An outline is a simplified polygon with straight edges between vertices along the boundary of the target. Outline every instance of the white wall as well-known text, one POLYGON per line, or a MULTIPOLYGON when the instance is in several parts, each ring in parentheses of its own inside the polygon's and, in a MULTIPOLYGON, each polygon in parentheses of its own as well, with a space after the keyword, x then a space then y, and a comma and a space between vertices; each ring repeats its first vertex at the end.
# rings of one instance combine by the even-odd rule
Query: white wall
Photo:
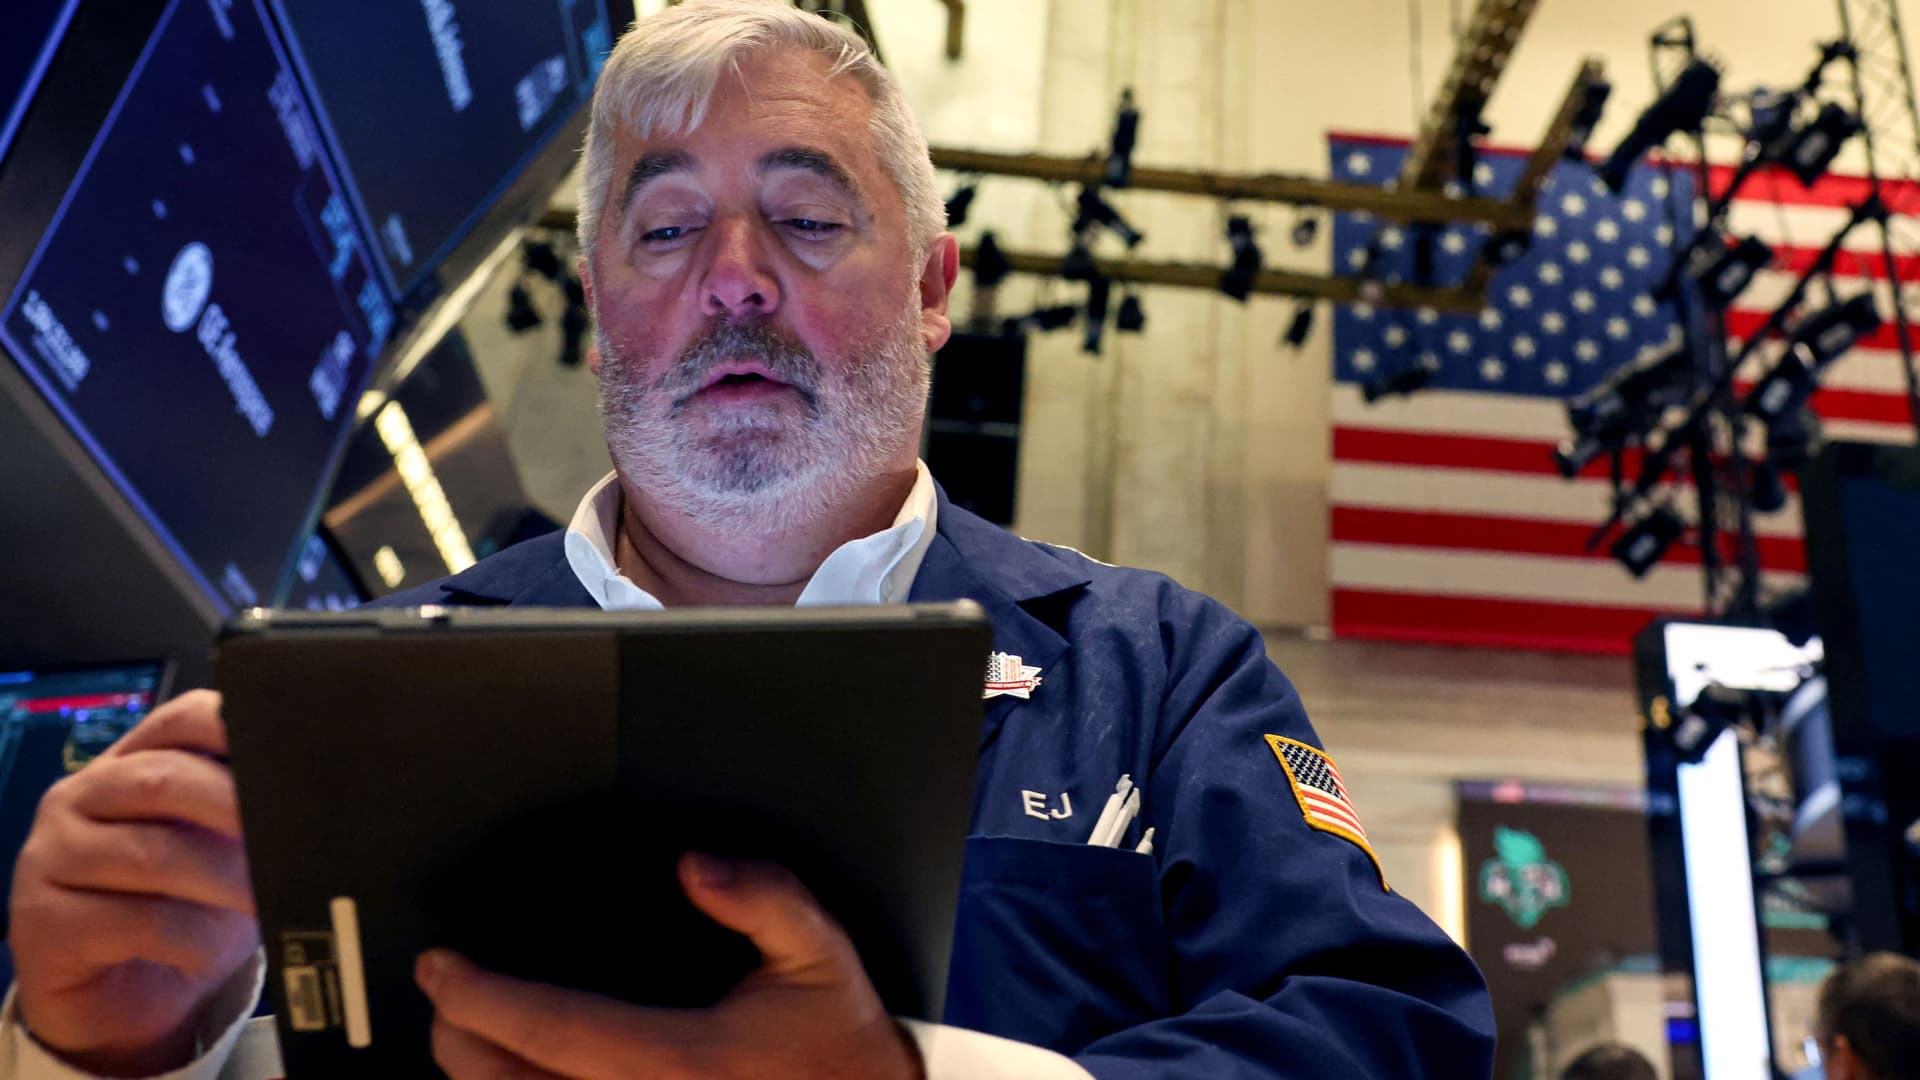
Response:
MULTIPOLYGON (((1147 334, 1109 337, 1105 357, 1084 357, 1072 331, 1037 338, 1031 355, 1017 530, 1120 562, 1151 566, 1222 598, 1262 625, 1325 623, 1330 350, 1325 309, 1307 346, 1296 354, 1277 345, 1292 301, 1259 297, 1243 307, 1216 294, 1160 288, 1146 290, 1147 334)), ((1083 154, 1103 146, 1119 88, 1132 85, 1144 114, 1136 163, 1324 175, 1330 129, 1410 135, 1453 55, 1449 22, 1470 0, 1225 0, 1173 4, 1143 0, 969 0, 965 58, 944 60, 945 9, 932 2, 899 0, 871 6, 883 47, 936 145, 1083 154), (1424 84, 1416 97, 1410 70, 1416 45, 1424 84), (1422 33, 1414 39, 1409 10, 1417 11, 1422 33)), ((1497 143, 1528 146, 1537 139, 1584 55, 1602 58, 1616 87, 1595 145, 1610 148, 1652 97, 1646 41, 1652 27, 1682 9, 1674 0, 1542 0, 1488 110, 1497 143)), ((1814 41, 1839 30, 1836 7, 1816 0, 1699 0, 1688 5, 1704 48, 1725 62, 1728 87, 1799 82, 1815 54, 1814 41)), ((1225 262, 1224 209, 1208 200, 1130 191, 1113 199, 1147 235, 1140 257, 1225 262)), ((1064 251, 1069 192, 1026 180, 987 178, 962 239, 992 227, 1004 243, 1034 250, 1064 251)), ((1287 207, 1244 205, 1260 226, 1268 264, 1324 272, 1327 233, 1309 250, 1295 250, 1285 235, 1295 213, 1287 207)), ((1002 290, 1002 312, 1022 311, 1043 290, 1069 298, 1079 287, 1017 280, 1002 290)))

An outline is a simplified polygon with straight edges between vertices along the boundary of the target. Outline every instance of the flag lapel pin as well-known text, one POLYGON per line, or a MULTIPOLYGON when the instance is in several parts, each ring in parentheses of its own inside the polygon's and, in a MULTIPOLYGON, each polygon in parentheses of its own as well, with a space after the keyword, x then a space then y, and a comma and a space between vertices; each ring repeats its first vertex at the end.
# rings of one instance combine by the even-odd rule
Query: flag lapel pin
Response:
POLYGON ((990 699, 1003 695, 1029 700, 1032 691, 1041 684, 1040 667, 1023 664, 1021 657, 1002 652, 990 654, 983 699, 990 699))

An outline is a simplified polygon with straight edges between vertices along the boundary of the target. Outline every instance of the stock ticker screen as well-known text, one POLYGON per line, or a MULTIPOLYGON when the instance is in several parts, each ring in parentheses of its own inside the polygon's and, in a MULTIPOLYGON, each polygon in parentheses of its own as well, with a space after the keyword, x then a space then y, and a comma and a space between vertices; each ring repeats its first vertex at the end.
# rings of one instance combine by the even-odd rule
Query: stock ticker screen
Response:
POLYGON ((4 156, 60 38, 78 5, 78 0, 9 0, 5 21, 6 32, 0 35, 0 159, 4 156))
POLYGON ((0 920, 4 920, 13 867, 42 795, 52 784, 96 757, 148 713, 162 689, 163 665, 153 662, 108 666, 0 672, 0 920))
POLYGON ((0 310, 0 340, 203 589, 227 610, 269 602, 291 571, 369 372, 395 317, 295 74, 261 0, 172 0, 162 15, 19 282, 0 310))
POLYGON ((533 3, 470 2, 466 0, 388 0, 343 5, 336 0, 272 0, 288 31, 291 53, 314 97, 318 119, 338 152, 361 222, 376 237, 379 267, 392 297, 404 298, 430 273, 586 96, 612 42, 607 0, 543 0, 533 3))

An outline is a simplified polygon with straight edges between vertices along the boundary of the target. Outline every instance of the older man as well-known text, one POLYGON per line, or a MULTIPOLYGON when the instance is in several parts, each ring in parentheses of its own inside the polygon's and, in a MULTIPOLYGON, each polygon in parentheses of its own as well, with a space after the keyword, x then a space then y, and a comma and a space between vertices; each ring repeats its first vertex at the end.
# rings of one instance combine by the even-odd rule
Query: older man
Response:
MULTIPOLYGON (((514 979, 440 952, 420 958, 418 980, 435 1005, 434 1052, 452 1077, 544 1076, 1470 1077, 1489 1073, 1492 1015, 1472 962, 1385 881, 1339 776, 1251 626, 1167 579, 1015 538, 949 504, 916 457, 932 352, 948 339, 947 297, 958 270, 922 137, 891 79, 852 33, 780 3, 697 0, 640 23, 615 49, 596 92, 581 207, 584 270, 601 335, 597 370, 614 472, 588 493, 565 534, 527 543, 391 602, 644 608, 697 604, 883 603, 972 597, 991 614, 1003 690, 987 702, 946 1026, 888 1019, 844 935, 787 873, 689 855, 681 879, 696 906, 756 942, 765 963, 711 1011, 664 1012, 514 979), (1138 817, 1105 844, 1088 844, 1096 812, 1124 776, 1135 786, 1138 817)), ((54 1060, 100 1075, 214 1075, 259 990, 260 967, 216 696, 199 693, 168 706, 46 800, 16 877, 13 931, 21 980, 0 1044, 19 1076, 69 1076, 54 1060)))

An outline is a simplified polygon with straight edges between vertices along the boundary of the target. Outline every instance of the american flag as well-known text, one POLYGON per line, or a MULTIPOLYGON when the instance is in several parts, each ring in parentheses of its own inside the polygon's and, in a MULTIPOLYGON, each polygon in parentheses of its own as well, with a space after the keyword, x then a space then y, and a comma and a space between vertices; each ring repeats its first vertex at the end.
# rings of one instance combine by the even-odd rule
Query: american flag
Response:
POLYGON ((1367 837, 1356 810, 1351 803, 1337 768, 1326 754, 1310 745, 1270 734, 1266 739, 1285 767, 1304 815, 1309 824, 1341 834, 1367 848, 1367 837))
MULTIPOLYGON (((1697 615, 1703 606, 1698 549, 1681 543, 1643 579, 1635 580, 1600 547, 1586 552, 1587 537, 1612 508, 1604 459, 1570 482, 1556 472, 1549 453, 1569 433, 1564 401, 1675 332, 1674 313, 1649 294, 1666 273, 1676 231, 1689 220, 1670 211, 1692 199, 1692 169, 1641 165, 1616 197, 1583 162, 1561 162, 1540 197, 1531 249, 1492 278, 1487 305, 1476 317, 1342 305, 1334 316, 1330 575, 1332 628, 1340 636, 1625 654, 1635 633, 1657 614, 1697 615), (1432 381, 1416 394, 1363 402, 1364 384, 1414 364, 1432 369, 1432 381)), ((1832 176, 1805 189, 1789 174, 1764 171, 1745 184, 1729 215, 1732 232, 1768 242, 1776 258, 1735 301, 1727 326, 1735 338, 1755 333, 1868 189, 1861 178, 1832 176)), ((1912 440, 1892 324, 1829 368, 1812 403, 1828 439, 1912 440)), ((1373 273, 1413 280, 1415 233, 1353 213, 1334 218, 1335 273, 1353 274, 1371 261, 1373 273)), ((1805 571, 1797 496, 1784 511, 1757 519, 1764 591, 1792 587, 1805 571)), ((1329 140, 1334 179, 1380 184, 1397 175, 1408 145, 1402 140, 1336 134, 1329 140)), ((1882 314, 1891 312, 1874 229, 1852 234, 1834 275, 1842 297, 1879 284, 1882 314)), ((1458 281, 1477 253, 1481 235, 1468 226, 1438 230, 1429 247, 1436 282, 1458 281)), ((1522 152, 1486 151, 1475 167, 1476 190, 1494 196, 1510 190, 1525 160, 1522 152)), ((1759 349, 1742 384, 1758 377, 1779 353, 1774 343, 1759 349)), ((1920 272, 1920 255, 1902 255, 1901 276, 1920 272)), ((1709 182, 1723 188, 1732 170, 1714 167, 1709 182)), ((1674 492, 1676 504, 1692 519, 1686 492, 1674 492)))

